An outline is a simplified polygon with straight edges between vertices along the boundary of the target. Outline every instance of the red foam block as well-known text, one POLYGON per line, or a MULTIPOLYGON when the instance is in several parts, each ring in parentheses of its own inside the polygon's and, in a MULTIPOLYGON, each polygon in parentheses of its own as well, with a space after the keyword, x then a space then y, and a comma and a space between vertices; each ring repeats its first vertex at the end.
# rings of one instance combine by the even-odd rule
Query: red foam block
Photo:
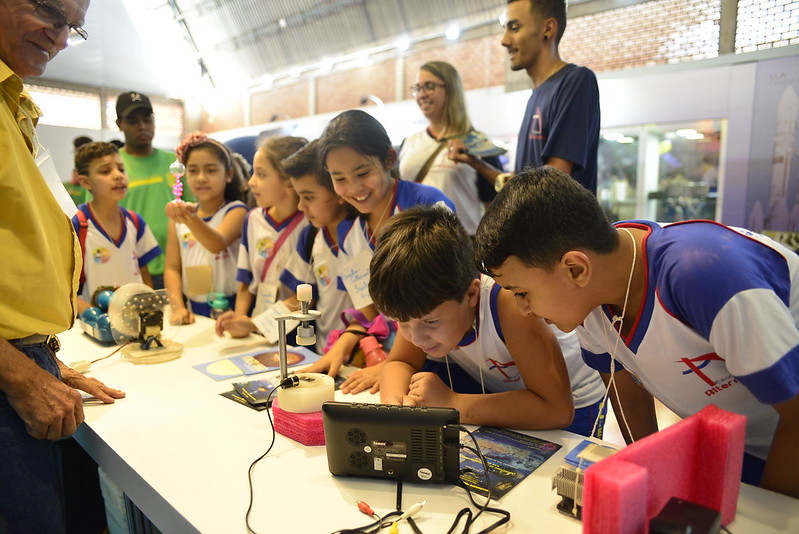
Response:
POLYGON ((657 433, 640 440, 586 469, 583 508, 583 532, 590 534, 647 534, 649 520, 657 515, 672 496, 722 512, 722 525, 731 522, 735 517, 741 475, 745 434, 745 416, 722 410, 714 405, 708 405, 701 411, 657 433))
POLYGON ((321 411, 306 413, 295 413, 282 410, 279 406, 277 398, 272 403, 272 413, 274 421, 275 430, 279 433, 304 445, 311 446, 325 445, 325 439, 323 423, 321 411))

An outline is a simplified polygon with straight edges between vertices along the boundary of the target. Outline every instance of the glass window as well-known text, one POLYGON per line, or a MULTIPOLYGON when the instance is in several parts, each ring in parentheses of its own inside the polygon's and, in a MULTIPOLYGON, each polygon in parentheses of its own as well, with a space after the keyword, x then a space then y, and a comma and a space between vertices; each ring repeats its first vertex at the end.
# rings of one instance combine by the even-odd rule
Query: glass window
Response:
POLYGON ((98 93, 57 88, 34 85, 26 85, 26 88, 43 113, 39 123, 46 125, 101 130, 100 97, 98 93))
POLYGON ((639 140, 639 131, 636 129, 603 131, 600 137, 597 162, 598 176, 597 197, 610 220, 615 221, 636 218, 638 162, 639 140))
POLYGON ((667 222, 695 219, 717 220, 717 191, 721 178, 719 174, 719 158, 722 141, 722 120, 701 120, 688 123, 672 124, 658 124, 603 130, 600 137, 598 156, 598 185, 597 196, 611 221, 639 218, 667 222))

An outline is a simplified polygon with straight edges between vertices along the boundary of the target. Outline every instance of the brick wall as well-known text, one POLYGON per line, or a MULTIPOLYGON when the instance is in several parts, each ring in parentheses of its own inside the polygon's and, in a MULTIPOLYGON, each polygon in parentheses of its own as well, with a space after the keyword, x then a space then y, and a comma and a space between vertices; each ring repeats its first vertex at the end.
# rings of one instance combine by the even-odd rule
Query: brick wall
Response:
POLYGON ((763 49, 799 44, 799 0, 739 0, 736 42, 736 53, 748 52, 763 49))
POLYGON ((720 2, 704 0, 654 0, 635 5, 576 18, 568 21, 566 31, 560 45, 561 55, 570 62, 587 66, 596 72, 709 58, 718 56, 720 2))
POLYGON ((261 124, 271 122, 273 117, 277 116, 277 120, 282 120, 289 117, 294 118, 307 116, 310 112, 308 102, 309 80, 303 80, 293 84, 274 88, 264 92, 255 93, 251 95, 251 124, 261 124))
POLYGON ((362 107, 361 99, 369 95, 376 96, 386 103, 395 101, 395 60, 392 59, 364 67, 330 74, 316 79, 316 113, 320 114, 344 110, 352 108, 362 107))
POLYGON ((237 128, 242 126, 245 121, 244 102, 243 98, 228 98, 217 100, 215 110, 204 110, 201 119, 201 130, 207 132, 217 131, 237 128), (209 115, 209 111, 213 111, 213 115, 209 115))

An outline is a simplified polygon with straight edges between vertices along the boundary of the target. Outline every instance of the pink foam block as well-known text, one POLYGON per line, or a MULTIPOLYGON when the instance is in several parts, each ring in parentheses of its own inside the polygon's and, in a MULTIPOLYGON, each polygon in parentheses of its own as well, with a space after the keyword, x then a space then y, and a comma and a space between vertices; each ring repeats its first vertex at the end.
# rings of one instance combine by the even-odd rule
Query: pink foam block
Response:
POLYGON ((272 412, 275 428, 277 432, 306 446, 316 446, 325 445, 325 439, 323 423, 321 411, 306 413, 295 413, 282 410, 279 406, 277 398, 272 402, 272 412))
POLYGON ((648 520, 657 515, 672 496, 722 512, 722 525, 730 522, 735 518, 742 466, 745 432, 745 416, 722 410, 713 405, 707 405, 704 409, 672 426, 638 441, 586 469, 583 508, 583 532, 593 534, 633 534, 648 533, 648 520))

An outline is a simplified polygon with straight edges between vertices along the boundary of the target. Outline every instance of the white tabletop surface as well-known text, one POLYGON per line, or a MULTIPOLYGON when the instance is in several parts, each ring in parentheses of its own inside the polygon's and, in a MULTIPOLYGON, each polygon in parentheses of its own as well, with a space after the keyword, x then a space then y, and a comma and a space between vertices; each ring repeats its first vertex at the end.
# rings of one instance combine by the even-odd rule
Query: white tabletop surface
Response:
MULTIPOLYGON (((111 406, 87 402, 85 408, 86 420, 74 437, 112 477, 120 487, 162 532, 246 533, 245 518, 249 496, 246 471, 253 460, 265 452, 272 436, 266 411, 258 412, 218 395, 231 389, 231 382, 256 378, 252 377, 215 381, 191 366, 249 351, 256 336, 239 341, 215 337, 211 321, 200 316, 195 325, 166 328, 164 336, 185 344, 184 356, 171 362, 140 366, 125 361, 119 353, 93 365, 89 374, 128 394, 111 406)), ((328 471, 325 447, 306 447, 277 433, 272 451, 254 468, 254 503, 250 523, 256 533, 283 531, 322 533, 366 525, 371 519, 359 512, 354 502, 364 500, 381 516, 395 509, 396 487, 391 481, 332 476, 328 471)), ((581 523, 556 511, 558 496, 550 489, 553 476, 566 453, 583 438, 563 431, 537 431, 529 433, 564 446, 495 505, 511 512, 510 530, 517 532, 539 532, 580 533, 581 523)), ((799 501, 742 484, 736 520, 728 526, 733 533, 799 532, 799 501)), ((458 511, 469 503, 464 490, 453 486, 405 484, 403 491, 403 509, 422 499, 428 502, 415 521, 424 533, 446 532, 458 511)), ((115 349, 96 343, 76 327, 60 336, 63 349, 58 355, 65 363, 99 358, 115 349)), ((337 391, 337 400, 370 401, 370 395, 344 395, 337 391)), ((495 515, 477 518, 481 528, 495 521, 495 515)), ((400 524, 400 533, 412 532, 407 524, 400 524)))

